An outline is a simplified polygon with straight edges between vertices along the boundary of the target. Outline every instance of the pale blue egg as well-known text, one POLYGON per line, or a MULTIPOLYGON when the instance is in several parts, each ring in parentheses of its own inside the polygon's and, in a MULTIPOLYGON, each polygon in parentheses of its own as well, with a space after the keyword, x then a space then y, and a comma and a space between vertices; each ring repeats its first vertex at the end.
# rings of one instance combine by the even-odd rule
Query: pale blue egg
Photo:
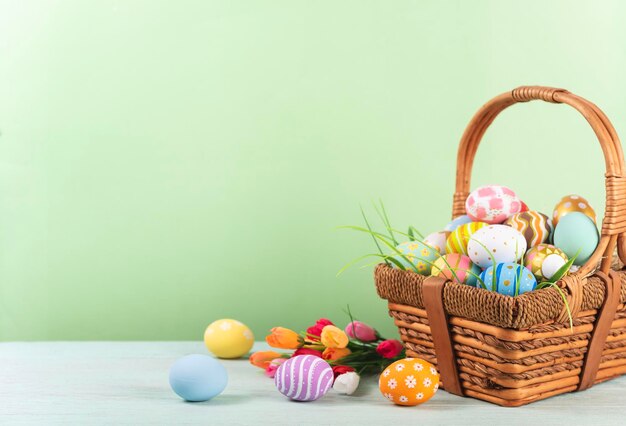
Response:
POLYGON ((472 222, 472 220, 469 216, 465 215, 464 215, 457 217, 450 222, 444 227, 444 231, 451 232, 452 232, 459 226, 468 223, 472 222))
MULTIPOLYGON (((490 266, 486 270, 482 272, 480 278, 485 284, 488 290, 494 290, 493 282, 495 278, 495 291, 501 294, 515 297, 517 289, 517 295, 532 291, 536 288, 537 282, 535 277, 530 270, 516 263, 508 262, 496 264, 494 275, 494 267, 490 266)), ((482 288, 480 281, 476 286, 482 288)))
POLYGON ((426 275, 430 274, 432 265, 436 259, 440 257, 438 250, 419 241, 409 241, 400 244, 395 248, 405 256, 401 256, 396 253, 393 257, 403 265, 405 269, 415 271, 416 268, 419 274, 426 275))
POLYGON ((206 401, 218 395, 225 389, 228 379, 226 370, 220 362, 210 356, 197 354, 183 356, 175 362, 170 369, 169 378, 169 383, 174 392, 186 401, 195 402, 206 401))
POLYGON ((574 262, 575 265, 583 265, 591 256, 595 250, 599 242, 599 233, 594 221, 582 212, 571 212, 561 217, 558 222, 553 237, 554 245, 562 250, 570 259, 579 253, 574 262))

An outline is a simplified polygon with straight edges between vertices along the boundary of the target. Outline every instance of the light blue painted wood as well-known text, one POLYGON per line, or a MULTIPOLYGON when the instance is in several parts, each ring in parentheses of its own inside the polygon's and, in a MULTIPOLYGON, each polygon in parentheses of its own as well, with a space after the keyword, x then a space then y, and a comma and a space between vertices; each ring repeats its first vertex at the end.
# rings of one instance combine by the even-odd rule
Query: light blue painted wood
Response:
MULTIPOLYGON (((312 403, 298 403, 287 400, 274 389, 273 382, 245 360, 222 361, 229 372, 229 383, 223 394, 206 403, 184 403, 170 389, 168 383, 168 367, 180 356, 192 353, 207 353, 202 342, 58 342, 54 343, 0 343, 0 424, 181 424, 242 425, 265 424, 338 425, 479 425, 483 426, 500 425, 625 425, 626 378, 617 379, 594 387, 588 391, 560 396, 519 408, 504 408, 472 399, 453 396, 442 391, 426 404, 416 407, 396 407, 379 395, 374 377, 364 378, 357 394, 345 397, 332 392, 320 400, 312 403)), ((266 348, 265 344, 257 343, 255 349, 266 348)))

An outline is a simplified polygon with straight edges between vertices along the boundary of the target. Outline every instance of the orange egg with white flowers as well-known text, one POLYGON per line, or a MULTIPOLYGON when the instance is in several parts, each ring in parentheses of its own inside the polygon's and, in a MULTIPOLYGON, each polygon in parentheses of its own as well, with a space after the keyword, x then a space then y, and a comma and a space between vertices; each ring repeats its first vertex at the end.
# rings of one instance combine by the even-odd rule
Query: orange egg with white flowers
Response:
POLYGON ((429 362, 416 358, 406 358, 395 362, 390 365, 383 371, 379 377, 379 388, 382 394, 392 402, 398 405, 409 406, 415 406, 427 401, 435 394, 439 386, 439 374, 434 366, 429 362))

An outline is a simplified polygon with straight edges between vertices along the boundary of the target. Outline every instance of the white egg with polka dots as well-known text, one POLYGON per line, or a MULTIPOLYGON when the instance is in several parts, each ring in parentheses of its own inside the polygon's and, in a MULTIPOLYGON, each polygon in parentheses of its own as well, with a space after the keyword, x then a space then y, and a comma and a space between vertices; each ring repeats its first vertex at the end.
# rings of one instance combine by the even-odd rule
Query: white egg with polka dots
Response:
POLYGON ((527 249, 527 243, 525 237, 518 230, 506 225, 495 224, 481 228, 472 235, 468 244, 468 255, 473 263, 484 269, 494 264, 512 262, 517 262, 525 253, 527 249))

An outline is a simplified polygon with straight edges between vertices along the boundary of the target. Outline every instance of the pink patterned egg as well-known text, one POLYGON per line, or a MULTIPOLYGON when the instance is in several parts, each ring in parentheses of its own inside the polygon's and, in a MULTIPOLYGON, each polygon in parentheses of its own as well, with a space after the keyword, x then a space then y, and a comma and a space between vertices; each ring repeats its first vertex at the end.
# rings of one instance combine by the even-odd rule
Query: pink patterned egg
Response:
POLYGON ((521 211, 523 206, 522 202, 512 190, 504 186, 496 185, 489 185, 478 188, 471 192, 466 201, 466 211, 468 216, 474 221, 479 221, 494 224, 499 224, 504 222, 508 217, 521 211))
POLYGON ((277 389, 284 395, 294 400, 301 401, 314 401, 325 395, 333 384, 333 373, 332 369, 328 363, 319 357, 312 355, 299 355, 285 361, 277 370, 274 379, 277 389))

